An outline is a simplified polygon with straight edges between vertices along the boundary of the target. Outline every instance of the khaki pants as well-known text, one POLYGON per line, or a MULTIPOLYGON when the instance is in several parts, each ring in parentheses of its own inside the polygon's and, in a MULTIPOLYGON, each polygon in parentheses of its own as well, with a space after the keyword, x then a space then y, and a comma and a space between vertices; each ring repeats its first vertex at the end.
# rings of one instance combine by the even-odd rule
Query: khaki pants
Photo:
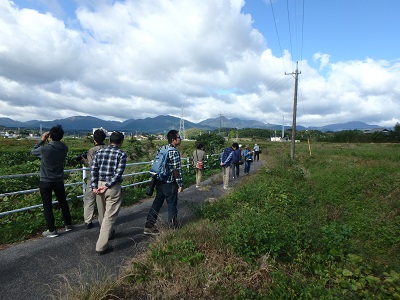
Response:
MULTIPOLYGON (((96 195, 96 200, 98 211, 98 218, 100 225, 100 232, 98 240, 96 244, 96 251, 105 251, 108 247, 108 241, 112 233, 114 224, 118 216, 119 210, 121 205, 122 199, 121 187, 120 184, 116 184, 111 187, 107 189, 105 193, 100 195, 96 195)), ((106 182, 100 181, 98 183, 98 187, 104 186, 106 182)))
POLYGON ((196 186, 200 186, 202 175, 202 170, 200 169, 195 168, 196 178, 196 186))
POLYGON ((223 188, 228 188, 229 184, 230 173, 231 167, 229 166, 225 166, 227 167, 222 167, 223 175, 223 188))
POLYGON ((93 219, 95 202, 96 200, 96 195, 92 190, 90 184, 90 177, 87 181, 86 191, 85 191, 83 203, 84 211, 84 222, 87 223, 91 223, 93 219))

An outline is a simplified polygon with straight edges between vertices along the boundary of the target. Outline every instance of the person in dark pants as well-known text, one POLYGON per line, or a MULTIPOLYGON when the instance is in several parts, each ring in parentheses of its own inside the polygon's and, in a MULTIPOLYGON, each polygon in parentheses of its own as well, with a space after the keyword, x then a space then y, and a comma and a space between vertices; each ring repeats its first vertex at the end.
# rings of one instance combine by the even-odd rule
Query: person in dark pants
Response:
POLYGON ((250 149, 249 145, 246 145, 244 152, 244 169, 244 173, 245 175, 249 175, 251 164, 253 160, 253 153, 250 149))
POLYGON ((50 131, 43 133, 40 141, 36 143, 31 152, 35 156, 41 159, 39 187, 44 210, 44 216, 47 224, 48 230, 41 234, 45 237, 57 237, 58 233, 55 224, 55 220, 52 208, 52 194, 53 190, 62 212, 65 227, 65 231, 69 231, 72 230, 70 209, 67 202, 64 184, 64 164, 67 156, 68 148, 61 140, 63 138, 64 132, 60 124, 51 128, 50 131), (48 139, 50 140, 47 146, 45 144, 48 139))
MULTIPOLYGON (((234 179, 238 177, 239 177, 240 166, 241 156, 241 145, 237 145, 239 146, 233 151, 232 160, 232 166, 233 164, 232 172, 232 176, 234 179)), ((236 142, 235 144, 237 144, 236 142)))
POLYGON ((157 180, 156 185, 156 196, 150 209, 147 218, 144 229, 144 234, 151 235, 155 235, 159 234, 159 230, 156 226, 155 227, 159 212, 165 200, 168 206, 168 221, 173 227, 177 227, 177 212, 178 193, 183 191, 184 188, 183 183, 181 167, 181 159, 180 154, 176 147, 181 144, 181 138, 178 131, 174 130, 170 130, 167 135, 168 142, 171 149, 168 151, 167 162, 168 167, 171 171, 166 181, 157 180))
POLYGON ((261 151, 260 152, 260 148, 257 143, 256 145, 255 143, 254 148, 254 156, 253 160, 255 161, 259 161, 259 155, 261 151))

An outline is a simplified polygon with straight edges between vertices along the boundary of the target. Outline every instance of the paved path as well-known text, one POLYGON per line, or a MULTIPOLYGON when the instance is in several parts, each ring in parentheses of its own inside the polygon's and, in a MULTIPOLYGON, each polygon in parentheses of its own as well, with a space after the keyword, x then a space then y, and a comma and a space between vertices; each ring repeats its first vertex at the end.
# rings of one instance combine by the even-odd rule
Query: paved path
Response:
MULTIPOLYGON (((113 252, 100 256, 95 255, 95 244, 98 238, 99 228, 96 220, 94 229, 86 230, 83 225, 75 225, 73 231, 67 233, 61 232, 58 238, 40 238, 23 242, 0 251, 0 299, 4 300, 31 299, 60 299, 60 293, 65 292, 65 284, 78 285, 84 285, 94 281, 103 281, 111 276, 117 276, 132 258, 146 249, 152 238, 143 234, 143 228, 148 211, 152 203, 152 197, 132 206, 121 209, 115 228, 116 232, 115 238, 111 242, 114 248, 113 252)), ((228 192, 222 189, 222 176, 218 174, 203 181, 203 185, 199 190, 192 186, 179 193, 178 218, 183 225, 194 219, 193 206, 200 205, 206 200, 212 198, 218 198, 228 192)), ((161 221, 167 218, 167 205, 165 202, 159 216, 161 221)), ((255 172, 262 164, 258 162, 253 162, 250 172, 255 172)), ((231 181, 233 187, 244 178, 251 178, 251 174, 231 181)), ((240 173, 243 174, 243 166, 240 173)))

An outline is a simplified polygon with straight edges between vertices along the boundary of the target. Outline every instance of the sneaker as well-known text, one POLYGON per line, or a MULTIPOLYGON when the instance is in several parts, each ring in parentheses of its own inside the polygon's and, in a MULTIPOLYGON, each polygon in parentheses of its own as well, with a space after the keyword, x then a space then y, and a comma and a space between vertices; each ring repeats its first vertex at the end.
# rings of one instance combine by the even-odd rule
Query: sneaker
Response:
POLYGON ((177 219, 176 217, 171 220, 171 224, 170 224, 173 229, 177 229, 179 226, 179 224, 177 219))
POLYGON ((85 227, 86 229, 90 229, 93 228, 93 223, 91 222, 89 223, 85 223, 85 227))
POLYGON ((154 227, 145 227, 144 230, 144 234, 149 235, 159 235, 160 232, 159 232, 158 228, 154 227))
POLYGON ((196 188, 200 188, 200 186, 198 185, 196 185, 196 188))
POLYGON ((73 229, 72 225, 66 225, 65 228, 65 232, 71 231, 73 229))
POLYGON ((113 229, 110 235, 108 240, 110 240, 114 239, 115 235, 115 229, 113 229))
POLYGON ((96 254, 99 256, 112 252, 114 249, 113 247, 109 247, 104 250, 100 251, 96 251, 96 254))
POLYGON ((58 235, 58 234, 57 230, 51 231, 48 230, 42 233, 43 238, 44 237, 57 237, 58 235))

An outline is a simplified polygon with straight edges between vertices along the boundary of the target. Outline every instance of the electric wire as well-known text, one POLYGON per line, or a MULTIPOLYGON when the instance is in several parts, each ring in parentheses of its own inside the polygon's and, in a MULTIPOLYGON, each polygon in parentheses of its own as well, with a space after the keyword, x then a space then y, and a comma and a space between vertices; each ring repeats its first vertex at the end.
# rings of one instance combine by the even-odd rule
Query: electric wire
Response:
MULTIPOLYGON (((292 55, 292 64, 293 62, 293 57, 292 42, 291 25, 290 19, 289 6, 289 0, 287 0, 287 12, 288 22, 289 38, 290 48, 290 52, 292 55)), ((293 65, 292 68, 293 70, 293 65)))
POLYGON ((274 10, 272 2, 272 0, 270 0, 270 4, 274 21, 275 28, 277 36, 279 47, 280 48, 281 56, 285 73, 286 73, 286 69, 285 64, 283 53, 281 45, 280 40, 279 34, 276 21, 274 10))
POLYGON ((303 4, 302 21, 302 27, 301 31, 302 29, 301 36, 301 56, 300 54, 301 67, 302 69, 303 55, 304 39, 304 30, 305 14, 305 0, 303 0, 303 4))
POLYGON ((287 83, 290 79, 290 76, 289 78, 285 76, 281 75, 283 76, 280 78, 279 77, 277 78, 267 86, 264 86, 261 91, 257 94, 257 98, 253 99, 256 100, 263 99, 263 97, 267 95, 268 92, 271 92, 272 94, 272 90, 278 90, 287 83))

